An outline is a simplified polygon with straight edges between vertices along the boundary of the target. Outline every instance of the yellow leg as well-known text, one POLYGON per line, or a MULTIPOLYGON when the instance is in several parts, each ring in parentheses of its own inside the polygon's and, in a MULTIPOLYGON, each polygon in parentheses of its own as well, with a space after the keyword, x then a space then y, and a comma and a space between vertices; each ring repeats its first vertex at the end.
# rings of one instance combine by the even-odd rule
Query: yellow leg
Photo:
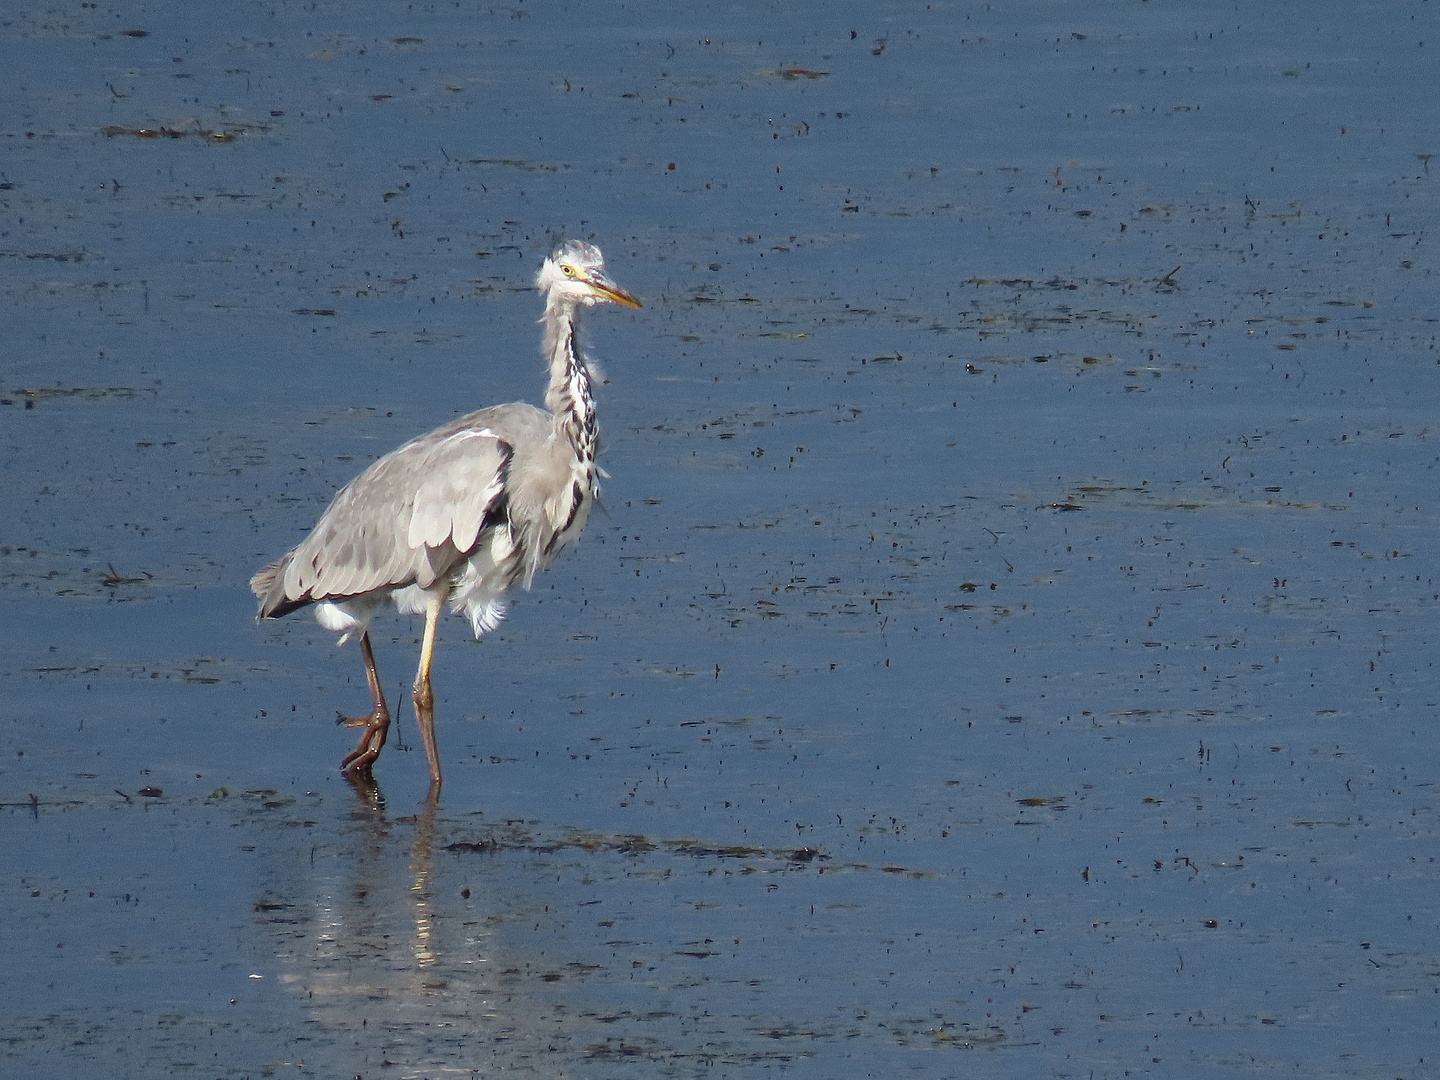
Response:
POLYGON ((437 591, 427 596, 426 618, 419 665, 412 692, 416 720, 427 758, 432 794, 438 792, 442 779, 434 733, 433 703, 434 699, 430 676, 437 625, 444 601, 444 592, 437 591))
POLYGON ((355 749, 342 760, 341 771, 351 777, 360 772, 368 773, 372 764, 378 757, 383 747, 391 718, 384 697, 367 631, 360 637, 360 647, 366 670, 367 680, 372 698, 372 710, 369 714, 352 718, 338 717, 337 721, 348 726, 364 727, 363 732, 355 749))

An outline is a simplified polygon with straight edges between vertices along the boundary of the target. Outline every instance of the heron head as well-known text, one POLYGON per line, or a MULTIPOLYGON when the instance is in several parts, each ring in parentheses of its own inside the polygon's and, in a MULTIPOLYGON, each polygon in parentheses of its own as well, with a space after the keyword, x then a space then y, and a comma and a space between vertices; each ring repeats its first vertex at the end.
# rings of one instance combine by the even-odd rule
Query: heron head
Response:
POLYGON ((564 240, 542 264, 535 286, 549 296, 588 306, 608 302, 635 308, 642 306, 638 298, 609 278, 605 272, 603 256, 598 248, 582 241, 564 240))

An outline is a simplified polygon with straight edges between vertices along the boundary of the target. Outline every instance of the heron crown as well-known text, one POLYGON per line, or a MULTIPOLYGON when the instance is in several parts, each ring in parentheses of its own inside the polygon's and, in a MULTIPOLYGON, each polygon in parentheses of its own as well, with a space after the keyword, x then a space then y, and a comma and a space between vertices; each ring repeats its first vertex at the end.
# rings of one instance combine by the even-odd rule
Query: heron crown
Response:
POLYGON ((598 273, 603 281, 604 259, 599 249, 582 241, 568 239, 561 242, 544 261, 536 278, 536 288, 548 295, 590 305, 612 299, 591 285, 590 279, 598 273))

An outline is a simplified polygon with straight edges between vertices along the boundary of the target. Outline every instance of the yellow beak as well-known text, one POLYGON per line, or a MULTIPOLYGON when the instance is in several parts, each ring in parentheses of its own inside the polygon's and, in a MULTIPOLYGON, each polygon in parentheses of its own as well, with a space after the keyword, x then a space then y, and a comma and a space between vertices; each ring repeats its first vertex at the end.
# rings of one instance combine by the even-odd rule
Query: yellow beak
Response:
POLYGON ((594 272, 585 277, 586 283, 604 298, 631 308, 639 308, 643 306, 640 300, 630 292, 612 281, 602 273, 594 272))

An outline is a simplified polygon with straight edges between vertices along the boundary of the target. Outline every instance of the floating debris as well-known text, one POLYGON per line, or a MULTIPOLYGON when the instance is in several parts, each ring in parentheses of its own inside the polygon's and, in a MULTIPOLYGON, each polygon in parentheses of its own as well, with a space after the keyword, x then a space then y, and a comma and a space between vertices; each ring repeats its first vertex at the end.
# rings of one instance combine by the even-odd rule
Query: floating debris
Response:
POLYGON ((112 564, 107 564, 107 570, 101 573, 102 584, 106 587, 113 588, 124 585, 143 584, 154 579, 154 575, 147 572, 142 572, 142 576, 138 577, 122 575, 116 571, 112 564))
POLYGON ((814 80, 828 76, 830 72, 794 66, 766 70, 759 73, 765 77, 776 77, 787 80, 796 80, 801 79, 814 80))
POLYGON ((556 173, 571 168, 568 163, 556 164, 540 162, 534 162, 523 159, 497 158, 477 158, 464 160, 462 164, 505 167, 519 169, 523 171, 556 173))
POLYGON ((98 132, 107 138, 126 137, 144 139, 172 139, 193 138, 212 143, 227 143, 235 141, 238 136, 253 131, 268 131, 268 125, 237 125, 220 128, 207 128, 198 121, 187 121, 173 126, 165 125, 134 127, 123 125, 108 125, 101 128, 98 132))
POLYGON ((1022 798, 1015 800, 1019 805, 1030 807, 1063 807, 1066 797, 1061 795, 1047 797, 1035 796, 1022 798))
POLYGON ((85 261, 87 253, 83 250, 70 252, 29 252, 0 250, 0 258, 21 258, 31 260, 43 260, 61 262, 72 262, 79 263, 85 261))
POLYGON ((106 387, 96 386, 56 386, 24 388, 14 392, 24 398, 28 407, 35 401, 54 399, 104 400, 115 399, 130 400, 146 395, 154 398, 158 393, 152 389, 117 386, 106 387))
POLYGON ((661 850, 696 858, 739 859, 775 859, 790 863, 807 863, 830 860, 829 855, 815 848, 770 849, 749 845, 714 845, 691 839, 654 840, 639 834, 576 833, 552 839, 537 839, 526 830, 510 828, 477 840, 452 842, 444 850, 464 853, 495 854, 505 850, 520 850, 546 854, 569 848, 593 852, 606 851, 634 855, 661 850))

